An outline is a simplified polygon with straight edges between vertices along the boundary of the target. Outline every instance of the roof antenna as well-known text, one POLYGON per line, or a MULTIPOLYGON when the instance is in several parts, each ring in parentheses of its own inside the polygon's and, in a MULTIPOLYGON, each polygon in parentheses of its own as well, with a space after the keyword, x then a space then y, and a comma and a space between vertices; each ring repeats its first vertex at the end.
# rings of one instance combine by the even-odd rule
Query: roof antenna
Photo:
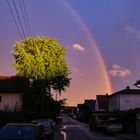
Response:
POLYGON ((139 80, 137 81, 136 82, 136 83, 132 84, 138 88, 140 88, 140 80, 139 80))

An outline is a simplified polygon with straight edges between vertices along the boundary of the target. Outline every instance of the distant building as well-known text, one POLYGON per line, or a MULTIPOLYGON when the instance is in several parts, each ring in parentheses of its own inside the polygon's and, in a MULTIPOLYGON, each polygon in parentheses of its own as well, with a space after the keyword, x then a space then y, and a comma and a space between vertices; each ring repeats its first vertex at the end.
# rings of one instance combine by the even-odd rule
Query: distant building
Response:
POLYGON ((19 87, 18 83, 14 80, 13 80, 11 76, 0 76, 0 110, 8 110, 6 111, 10 110, 10 111, 15 109, 20 110, 21 108, 22 103, 21 96, 21 92, 22 92, 20 88, 19 87))
POLYGON ((111 95, 109 95, 109 111, 116 111, 114 110, 123 111, 133 109, 140 108, 140 89, 130 89, 128 86, 126 89, 119 91, 111 95))
POLYGON ((77 104, 77 110, 78 112, 82 112, 83 110, 83 108, 84 104, 77 104))
POLYGON ((95 109, 95 111, 108 111, 109 105, 109 100, 108 95, 96 95, 95 109))
POLYGON ((91 112, 95 111, 95 100, 91 99, 87 100, 85 100, 84 103, 90 111, 91 112))
POLYGON ((73 106, 64 106, 62 109, 62 113, 65 114, 70 114, 71 115, 76 114, 77 110, 77 107, 73 106))

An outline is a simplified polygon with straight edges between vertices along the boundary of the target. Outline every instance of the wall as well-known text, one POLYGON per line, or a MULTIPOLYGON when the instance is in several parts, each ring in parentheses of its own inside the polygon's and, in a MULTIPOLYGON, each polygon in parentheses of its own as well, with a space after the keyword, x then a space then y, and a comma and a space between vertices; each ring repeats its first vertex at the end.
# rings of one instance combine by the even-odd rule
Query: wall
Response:
POLYGON ((1 92, 0 97, 1 95, 0 109, 1 110, 10 110, 8 109, 12 110, 15 109, 16 106, 18 110, 21 109, 21 105, 22 101, 21 103, 21 98, 19 93, 9 93, 11 94, 4 93, 2 94, 1 92))
POLYGON ((120 109, 120 100, 119 102, 120 98, 119 94, 115 94, 115 95, 109 97, 109 111, 115 111, 120 109))
POLYGON ((121 94, 120 97, 120 109, 121 111, 126 110, 138 108, 140 108, 140 94, 128 94, 124 95, 126 94, 121 94))
POLYGON ((96 98, 95 105, 95 111, 99 111, 98 102, 98 100, 96 98))

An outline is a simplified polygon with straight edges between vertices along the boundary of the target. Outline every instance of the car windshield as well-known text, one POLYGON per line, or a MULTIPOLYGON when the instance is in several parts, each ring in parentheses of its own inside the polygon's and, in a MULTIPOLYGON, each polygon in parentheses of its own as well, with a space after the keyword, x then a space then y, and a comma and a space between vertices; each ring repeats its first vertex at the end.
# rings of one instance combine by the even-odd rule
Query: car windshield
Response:
POLYGON ((100 115, 102 116, 97 116, 98 118, 104 120, 108 119, 108 116, 104 115, 100 115))
POLYGON ((32 123, 39 123, 43 125, 46 131, 46 129, 51 129, 53 124, 53 121, 51 119, 47 119, 43 120, 44 119, 40 120, 33 120, 32 123))
POLYGON ((9 125, 5 126, 2 130, 0 134, 0 139, 3 138, 9 139, 7 138, 14 139, 24 139, 22 140, 27 139, 29 140, 34 138, 35 134, 35 128, 33 126, 29 126, 15 125, 9 125))
POLYGON ((109 122, 109 124, 120 124, 121 123, 119 119, 110 119, 109 122))

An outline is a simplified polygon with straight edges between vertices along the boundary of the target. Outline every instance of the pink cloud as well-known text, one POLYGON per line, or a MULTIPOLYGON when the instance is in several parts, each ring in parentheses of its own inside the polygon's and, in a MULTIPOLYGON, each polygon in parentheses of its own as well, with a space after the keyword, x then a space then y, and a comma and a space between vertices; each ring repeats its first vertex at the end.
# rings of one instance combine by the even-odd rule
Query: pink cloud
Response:
POLYGON ((82 45, 75 43, 77 44, 73 44, 73 47, 72 45, 73 49, 83 52, 85 51, 85 48, 81 46, 82 45))
POLYGON ((83 76, 82 72, 76 67, 74 67, 70 70, 73 72, 79 75, 79 76, 83 76))
POLYGON ((109 70, 109 74, 113 77, 126 77, 130 75, 131 73, 132 72, 128 69, 117 64, 113 64, 112 67, 112 68, 113 69, 109 70))
POLYGON ((135 28, 131 26, 128 26, 124 28, 125 30, 126 31, 134 35, 135 35, 136 38, 140 40, 140 30, 138 30, 135 28))

